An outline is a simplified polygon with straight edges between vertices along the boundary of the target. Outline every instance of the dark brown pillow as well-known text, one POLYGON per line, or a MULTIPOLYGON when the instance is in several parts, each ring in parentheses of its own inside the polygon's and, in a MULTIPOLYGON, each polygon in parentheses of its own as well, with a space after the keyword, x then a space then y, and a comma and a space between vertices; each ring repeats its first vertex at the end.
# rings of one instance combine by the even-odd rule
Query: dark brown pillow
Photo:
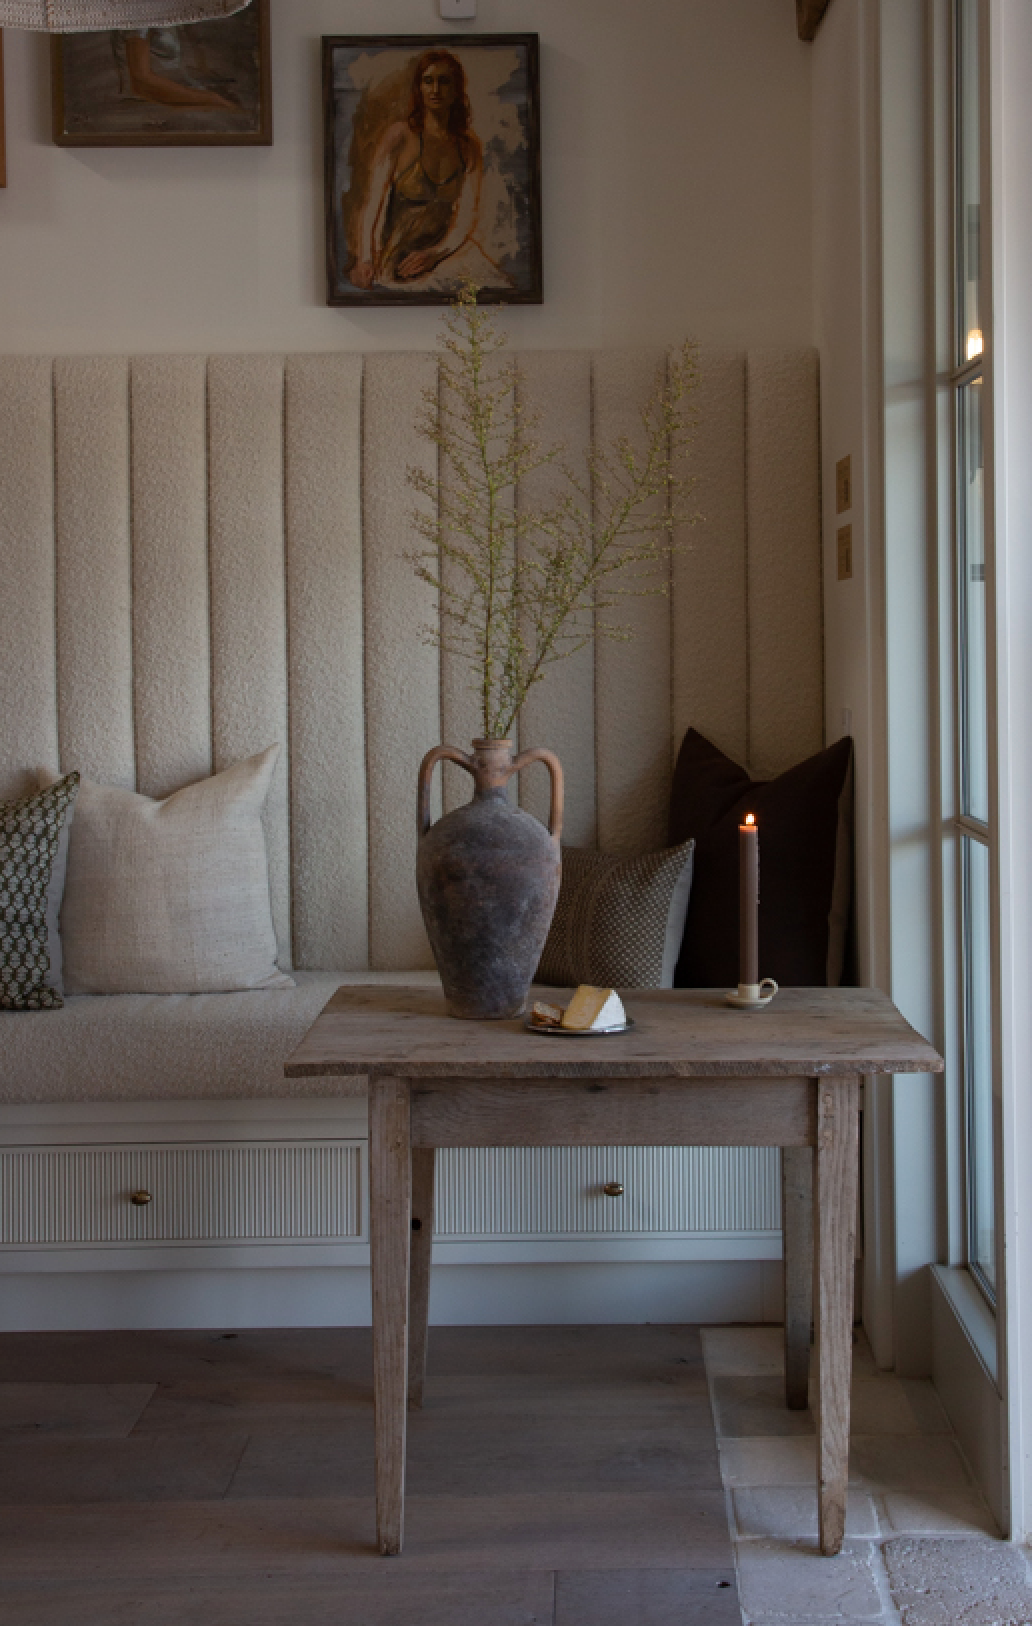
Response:
POLYGON ((845 738, 769 782, 752 782, 747 772, 694 730, 687 731, 679 753, 671 795, 669 843, 696 839, 694 875, 675 987, 732 987, 738 984, 738 827, 747 812, 755 813, 760 831, 760 874, 759 973, 785 986, 838 986, 842 977, 852 885, 852 740, 845 738))

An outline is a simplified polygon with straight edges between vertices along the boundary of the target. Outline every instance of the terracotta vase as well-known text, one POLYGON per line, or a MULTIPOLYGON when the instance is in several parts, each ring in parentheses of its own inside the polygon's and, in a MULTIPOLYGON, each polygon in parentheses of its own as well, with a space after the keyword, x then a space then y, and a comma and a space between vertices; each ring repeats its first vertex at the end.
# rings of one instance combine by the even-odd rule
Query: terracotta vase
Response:
POLYGON ((558 897, 563 796, 562 768, 554 753, 536 747, 513 758, 510 740, 474 740, 472 756, 446 745, 428 752, 419 770, 417 884, 422 912, 451 1015, 464 1018, 495 1019, 516 1017, 526 1009, 528 991, 541 956, 558 897), (505 790, 510 777, 531 762, 545 762, 551 774, 551 810, 548 830, 534 816, 510 804, 505 790), (430 784, 434 766, 443 759, 455 762, 473 775, 473 800, 430 825, 430 784))

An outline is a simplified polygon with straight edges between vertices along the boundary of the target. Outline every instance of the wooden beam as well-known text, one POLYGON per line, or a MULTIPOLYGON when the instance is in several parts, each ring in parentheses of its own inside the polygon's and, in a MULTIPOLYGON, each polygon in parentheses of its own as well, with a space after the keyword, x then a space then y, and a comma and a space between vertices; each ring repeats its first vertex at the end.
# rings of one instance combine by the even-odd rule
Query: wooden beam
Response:
POLYGON ((821 21, 832 0, 796 0, 797 29, 800 40, 812 42, 821 21))

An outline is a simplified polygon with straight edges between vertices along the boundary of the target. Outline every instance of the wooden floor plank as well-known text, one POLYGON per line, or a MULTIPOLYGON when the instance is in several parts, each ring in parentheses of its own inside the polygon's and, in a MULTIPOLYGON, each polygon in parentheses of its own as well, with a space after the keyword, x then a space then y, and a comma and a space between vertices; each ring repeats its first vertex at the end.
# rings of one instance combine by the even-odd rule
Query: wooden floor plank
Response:
MULTIPOLYGON (((44 1574, 93 1585, 112 1573, 162 1586, 195 1585, 207 1577, 294 1576, 300 1585, 326 1575, 374 1574, 384 1565, 375 1540, 375 1508, 371 1497, 293 1500, 230 1500, 168 1504, 88 1504, 76 1507, 0 1507, 0 1547, 5 1553, 6 1586, 24 1585, 44 1574)), ((686 1493, 527 1492, 509 1496, 410 1496, 407 1501, 405 1550, 397 1564, 429 1575, 459 1569, 482 1571, 593 1568, 712 1568, 729 1563, 730 1549, 723 1488, 686 1493)))
POLYGON ((646 1569, 560 1572, 557 1577, 555 1626, 742 1626, 733 1566, 703 1571, 651 1570, 646 1569))
MULTIPOLYGON (((372 1350, 366 1329, 250 1332, 229 1339, 210 1334, 0 1335, 0 1367, 53 1373, 56 1398, 73 1367, 95 1379, 99 1405, 105 1380, 158 1384, 128 1438, 12 1438, 22 1460, 0 1509, 0 1620, 14 1626, 288 1626, 338 1626, 342 1589, 365 1626, 554 1626, 555 1574, 567 1576, 566 1626, 592 1619, 601 1572, 617 1569, 641 1605, 641 1626, 662 1625, 679 1599, 684 1626, 694 1626, 698 1604, 714 1605, 706 1626, 722 1626, 724 1597, 710 1580, 730 1569, 730 1544, 698 1333, 693 1327, 432 1328, 432 1366, 424 1409, 409 1416, 409 1488, 405 1551, 388 1562, 378 1552, 373 1484, 372 1350)), ((36 1387, 9 1388, 8 1421, 43 1415, 36 1387)))
POLYGON ((332 1578, 298 1588, 292 1581, 243 1586, 203 1584, 189 1591, 159 1592, 137 1585, 111 1585, 102 1591, 74 1588, 48 1591, 45 1595, 1 1595, 4 1626, 349 1626, 353 1622, 371 1626, 471 1626, 552 1626, 555 1588, 551 1572, 445 1573, 435 1575, 431 1589, 424 1578, 390 1565, 388 1573, 371 1578, 349 1577, 344 1608, 340 1584, 332 1578))

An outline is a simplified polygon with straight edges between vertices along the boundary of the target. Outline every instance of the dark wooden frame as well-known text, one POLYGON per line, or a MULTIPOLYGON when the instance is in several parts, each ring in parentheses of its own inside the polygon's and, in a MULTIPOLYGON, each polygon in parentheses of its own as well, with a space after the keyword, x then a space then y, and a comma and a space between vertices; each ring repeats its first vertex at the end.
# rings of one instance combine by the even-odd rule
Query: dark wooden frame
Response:
POLYGON ((352 308, 373 308, 379 306, 445 306, 453 301, 449 293, 413 294, 389 291, 342 293, 337 291, 342 280, 337 259, 333 125, 333 55, 336 48, 362 46, 371 49, 462 49, 465 53, 480 47, 508 46, 526 50, 529 108, 527 194, 532 226, 530 287, 515 293, 485 289, 479 294, 480 303, 539 304, 543 299, 540 128, 540 87, 539 36, 534 33, 515 34, 449 35, 430 34, 369 36, 365 35, 329 35, 322 38, 325 233, 326 243, 327 305, 352 308))
MULTIPOLYGON (((55 145, 70 147, 242 146, 247 145, 271 145, 273 141, 270 25, 270 0, 252 0, 259 14, 260 79, 259 84, 259 126, 257 131, 243 134, 219 131, 205 132, 78 133, 70 134, 64 130, 64 69, 61 34, 53 36, 51 42, 52 88, 52 132, 55 145)), ((233 22, 233 16, 223 19, 228 23, 233 22)))

